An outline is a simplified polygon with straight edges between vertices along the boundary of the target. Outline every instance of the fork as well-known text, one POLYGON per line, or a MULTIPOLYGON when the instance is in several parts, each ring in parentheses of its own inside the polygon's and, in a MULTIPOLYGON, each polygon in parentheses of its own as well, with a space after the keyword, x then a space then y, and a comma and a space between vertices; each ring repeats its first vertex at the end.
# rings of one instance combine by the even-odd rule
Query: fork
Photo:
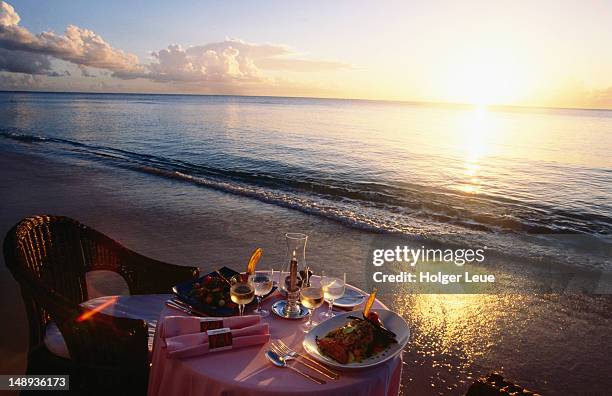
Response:
POLYGON ((285 351, 282 347, 278 345, 271 341, 270 346, 271 350, 272 350, 280 356, 287 361, 295 360, 297 362, 331 379, 338 379, 335 377, 304 361, 298 359, 294 356, 292 356, 285 351))
POLYGON ((272 362, 275 366, 283 368, 288 368, 313 381, 321 385, 326 384, 326 381, 311 375, 295 367, 288 364, 287 363, 282 356, 280 356, 275 352, 271 350, 267 350, 265 353, 266 358, 272 362))
MULTIPOLYGON (((282 352, 282 354, 291 357, 292 359, 296 359, 300 357, 307 360, 315 365, 321 369, 317 370, 326 376, 333 379, 338 379, 340 376, 340 374, 328 368, 320 363, 309 357, 304 354, 301 354, 291 348, 281 340, 277 340, 279 348, 282 352), (325 373, 321 371, 327 372, 325 373)), ((306 362, 299 361, 306 365, 306 362)), ((309 367, 313 368, 312 366, 308 365, 309 367)))
POLYGON ((192 311, 188 308, 184 306, 180 305, 175 302, 171 300, 168 300, 165 302, 166 306, 167 306, 182 312, 186 313, 190 315, 194 315, 192 311))
POLYGON ((192 315, 197 316, 208 316, 203 313, 189 304, 183 301, 177 297, 172 297, 170 301, 190 311, 192 315))

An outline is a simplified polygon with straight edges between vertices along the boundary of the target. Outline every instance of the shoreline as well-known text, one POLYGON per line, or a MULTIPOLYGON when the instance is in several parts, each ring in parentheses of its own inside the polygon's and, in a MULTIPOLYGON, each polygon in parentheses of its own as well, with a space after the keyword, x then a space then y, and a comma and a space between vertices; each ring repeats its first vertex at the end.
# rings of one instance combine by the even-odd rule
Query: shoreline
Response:
MULTIPOLYGON (((362 265, 368 247, 380 235, 347 227, 329 220, 254 200, 167 179, 94 163, 75 162, 65 163, 36 155, 0 150, 0 183, 5 186, 0 213, 0 231, 3 236, 19 219, 32 214, 49 213, 69 216, 97 229, 131 249, 148 256, 173 263, 199 266, 210 271, 223 265, 240 269, 256 246, 265 249, 261 267, 278 269, 284 259, 283 233, 291 230, 309 233, 308 261, 316 271, 331 265, 347 272, 348 283, 367 290, 369 272, 362 265)), ((414 335, 405 353, 402 386, 405 394, 421 394, 425 392, 452 394, 463 393, 475 378, 495 370, 502 370, 505 377, 541 393, 577 392, 588 382, 592 392, 604 392, 610 354, 602 345, 610 345, 609 329, 612 324, 612 297, 607 296, 472 294, 467 295, 414 294, 400 285, 384 285, 381 289, 381 300, 408 320, 414 335)), ((0 274, 3 299, 12 303, 1 305, 5 317, 15 318, 3 327, 3 341, 0 351, 6 357, 0 365, 0 373, 14 373, 23 371, 27 323, 16 283, 2 264, 0 274)), ((111 285, 101 281, 97 293, 105 293, 111 285)))
MULTIPOLYGON (((461 203, 451 200, 434 205, 442 216, 451 215, 443 220, 427 218, 427 208, 416 210, 415 215, 402 214, 399 220, 394 218, 394 210, 402 210, 401 206, 387 209, 377 207, 380 201, 343 200, 341 193, 333 199, 325 196, 325 188, 318 189, 316 193, 298 189, 294 191, 292 187, 303 186, 301 179, 287 178, 288 187, 278 180, 271 184, 262 183, 257 172, 247 172, 234 179, 232 171, 221 166, 201 167, 196 159, 185 162, 161 155, 140 154, 148 150, 125 151, 112 146, 84 144, 76 140, 11 132, 0 132, 0 138, 5 138, 8 150, 41 156, 55 162, 76 164, 106 168, 112 172, 116 169, 135 171, 147 175, 179 182, 178 187, 188 190, 188 186, 180 186, 180 182, 233 195, 257 200, 263 203, 323 218, 370 235, 380 235, 387 239, 404 239, 412 244, 422 243, 428 245, 453 246, 457 248, 479 246, 509 262, 529 263, 526 268, 543 263, 582 272, 597 271, 607 272, 612 276, 612 261, 609 257, 610 240, 602 235, 585 233, 577 230, 572 233, 554 233, 556 228, 541 224, 536 229, 506 228, 498 228, 493 220, 471 223, 471 217, 486 216, 487 210, 492 210, 483 200, 471 202, 469 210, 453 220, 452 212, 439 208, 444 207, 453 208, 461 203)), ((418 201, 423 200, 418 192, 412 191, 409 196, 418 201)), ((365 187, 361 194, 380 193, 365 187)), ((397 197, 408 192, 401 190, 393 192, 397 197)), ((335 179, 332 183, 336 188, 339 181, 335 179)), ((530 222, 523 218, 523 226, 530 222)), ((579 230, 584 225, 574 224, 579 230)), ((446 194, 442 188, 439 193, 446 194)))

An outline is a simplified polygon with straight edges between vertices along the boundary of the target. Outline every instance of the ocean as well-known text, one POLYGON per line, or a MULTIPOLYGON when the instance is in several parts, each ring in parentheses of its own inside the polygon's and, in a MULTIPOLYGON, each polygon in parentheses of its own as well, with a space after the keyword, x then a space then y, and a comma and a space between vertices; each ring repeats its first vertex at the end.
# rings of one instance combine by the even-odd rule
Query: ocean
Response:
POLYGON ((243 196, 338 221, 348 226, 376 232, 400 234, 438 242, 480 246, 527 260, 560 262, 576 267, 606 271, 611 269, 612 207, 612 111, 529 108, 494 108, 354 100, 262 97, 122 94, 26 93, 1 92, 0 97, 0 145, 6 149, 26 151, 52 157, 105 164, 243 196))

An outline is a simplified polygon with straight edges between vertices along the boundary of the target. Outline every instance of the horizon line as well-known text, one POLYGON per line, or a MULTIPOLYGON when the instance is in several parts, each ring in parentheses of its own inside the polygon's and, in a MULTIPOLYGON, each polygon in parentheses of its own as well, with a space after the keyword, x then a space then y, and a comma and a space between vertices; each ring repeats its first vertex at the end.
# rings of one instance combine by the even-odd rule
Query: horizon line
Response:
POLYGON ((0 93, 29 93, 52 94, 82 94, 105 95, 146 95, 169 96, 192 96, 215 97, 235 97, 258 98, 300 99, 327 100, 357 101, 366 102, 376 102, 417 105, 469 107, 483 107, 493 109, 524 109, 563 110, 609 111, 612 111, 612 108, 597 108, 544 106, 499 104, 482 104, 458 102, 443 102, 408 100, 380 99, 353 98, 339 97, 294 96, 270 95, 221 94, 191 93, 182 93, 136 92, 115 92, 59 91, 27 90, 12 90, 0 89, 0 93))

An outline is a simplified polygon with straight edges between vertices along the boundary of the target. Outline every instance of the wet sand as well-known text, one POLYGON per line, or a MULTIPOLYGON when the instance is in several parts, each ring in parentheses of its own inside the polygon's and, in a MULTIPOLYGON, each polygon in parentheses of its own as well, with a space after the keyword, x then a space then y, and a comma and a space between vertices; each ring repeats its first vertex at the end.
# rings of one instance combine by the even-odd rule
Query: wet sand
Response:
MULTIPOLYGON (((0 199, 0 233, 3 237, 10 227, 27 215, 46 213, 70 216, 101 231, 130 248, 148 256, 173 263, 199 266, 208 271, 223 266, 242 268, 254 247, 263 247, 265 254, 260 266, 279 268, 284 259, 284 231, 304 232, 311 235, 308 251, 309 264, 317 271, 323 268, 338 268, 347 272, 348 281, 360 287, 367 286, 366 256, 368 248, 376 235, 311 215, 180 182, 91 163, 64 163, 38 156, 2 151, 0 155, 0 183, 3 187, 0 199)), ((612 300, 610 296, 508 295, 434 295, 405 293, 402 286, 383 287, 381 299, 405 317, 412 329, 412 340, 404 354, 402 392, 406 395, 461 394, 475 378, 494 370, 502 371, 504 376, 534 390, 547 394, 605 394, 610 390, 609 367, 612 360, 612 300)), ((1 317, 5 318, 0 341, 0 373, 22 373, 25 366, 27 320, 17 286, 4 265, 0 265, 1 317)), ((94 294, 111 294, 123 290, 122 285, 99 276, 93 288, 94 294)))

